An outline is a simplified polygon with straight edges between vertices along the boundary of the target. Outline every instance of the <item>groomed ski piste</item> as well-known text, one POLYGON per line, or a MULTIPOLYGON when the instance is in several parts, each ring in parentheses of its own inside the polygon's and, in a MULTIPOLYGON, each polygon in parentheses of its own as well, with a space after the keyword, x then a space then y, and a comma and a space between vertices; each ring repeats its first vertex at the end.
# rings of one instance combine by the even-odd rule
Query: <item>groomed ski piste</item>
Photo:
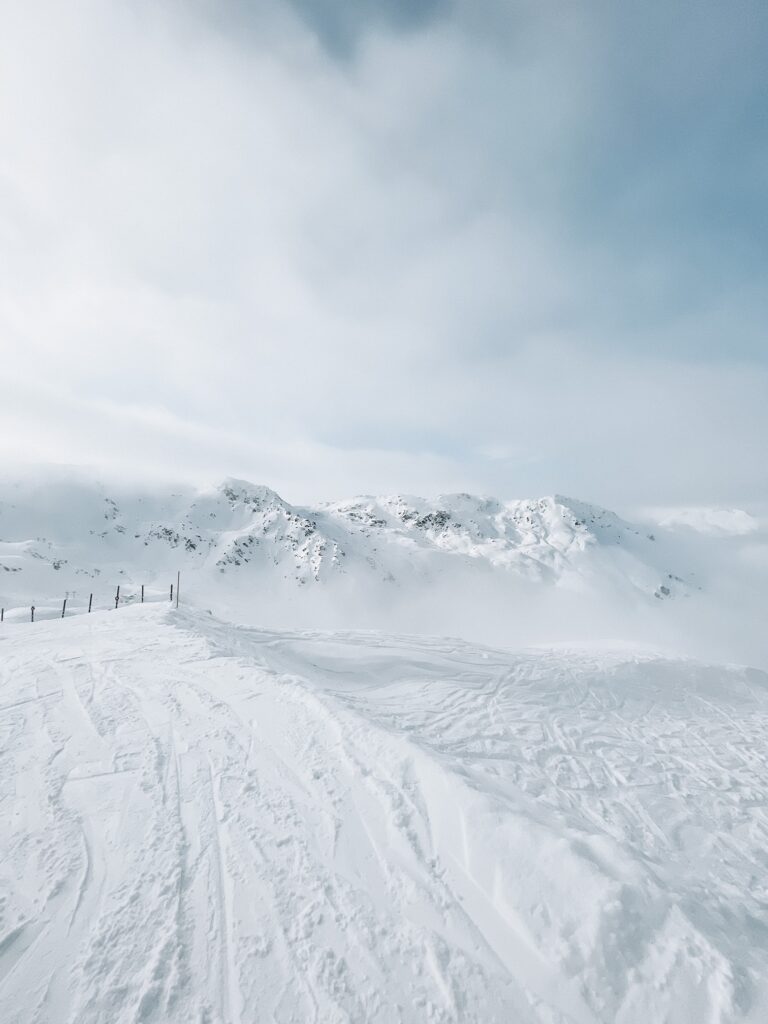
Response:
POLYGON ((5 1024, 250 1024, 254 1022, 503 1022, 507 1024, 706 1024, 768 1021, 768 678, 760 670, 711 666, 626 647, 540 648, 517 653, 455 641, 373 633, 280 631, 228 624, 201 610, 152 604, 40 623, 6 623, 0 638, 0 1017, 5 1024))

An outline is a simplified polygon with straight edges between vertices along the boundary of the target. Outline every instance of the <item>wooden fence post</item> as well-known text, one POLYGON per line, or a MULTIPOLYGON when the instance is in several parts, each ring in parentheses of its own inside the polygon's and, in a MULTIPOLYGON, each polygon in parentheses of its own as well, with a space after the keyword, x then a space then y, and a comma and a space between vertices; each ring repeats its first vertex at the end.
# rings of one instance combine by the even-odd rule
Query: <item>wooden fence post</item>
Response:
POLYGON ((174 587, 173 583, 171 583, 170 588, 170 601, 173 602, 174 592, 174 587))
POLYGON ((118 585, 117 587, 115 601, 115 609, 117 609, 118 608, 120 592, 120 586, 118 585))
POLYGON ((89 598, 88 613, 91 613, 92 606, 92 602, 93 594, 91 593, 89 598))
POLYGON ((63 604, 61 616, 62 620, 65 616, 66 607, 67 603, 67 598, 65 597, 63 604))
POLYGON ((31 622, 34 623, 34 621, 35 605, 31 606, 31 622))
POLYGON ((141 603, 144 603, 144 586, 142 583, 141 588, 141 603))
POLYGON ((4 608, 0 609, 0 622, 3 622, 4 620, 4 608))

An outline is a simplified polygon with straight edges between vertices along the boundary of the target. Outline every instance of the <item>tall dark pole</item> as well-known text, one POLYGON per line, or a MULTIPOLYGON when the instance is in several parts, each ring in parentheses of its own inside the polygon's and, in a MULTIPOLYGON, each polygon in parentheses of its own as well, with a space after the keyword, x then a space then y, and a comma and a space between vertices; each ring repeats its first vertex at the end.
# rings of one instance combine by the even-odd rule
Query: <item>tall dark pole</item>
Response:
POLYGON ((89 598, 88 613, 91 613, 92 606, 92 602, 93 594, 91 593, 89 598))
POLYGON ((141 603, 144 603, 144 586, 142 583, 141 588, 141 603))
POLYGON ((179 605, 179 601, 180 579, 180 571, 177 571, 176 597, 176 608, 178 609, 179 605))
POLYGON ((66 607, 67 603, 67 598, 64 598, 61 616, 62 620, 65 616, 66 607))
POLYGON ((34 623, 34 621, 35 605, 31 606, 31 622, 34 623))
POLYGON ((115 609, 118 609, 120 590, 120 586, 118 585, 117 587, 115 601, 115 609))

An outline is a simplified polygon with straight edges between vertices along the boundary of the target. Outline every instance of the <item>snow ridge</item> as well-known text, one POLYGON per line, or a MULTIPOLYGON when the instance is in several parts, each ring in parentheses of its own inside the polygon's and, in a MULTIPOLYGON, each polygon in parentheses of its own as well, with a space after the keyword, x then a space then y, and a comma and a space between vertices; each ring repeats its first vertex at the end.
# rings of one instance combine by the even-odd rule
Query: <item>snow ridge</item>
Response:
POLYGON ((412 496, 363 497, 306 508, 291 505, 270 488, 230 478, 216 488, 204 491, 183 490, 168 494, 107 491, 101 484, 57 483, 37 488, 18 484, 0 489, 0 602, 6 607, 59 599, 64 592, 85 593, 95 582, 163 584, 177 569, 208 577, 215 574, 256 587, 274 587, 276 583, 313 587, 351 576, 373 587, 444 578, 450 571, 508 574, 533 582, 580 588, 617 588, 655 600, 685 595, 698 585, 669 544, 659 543, 659 537, 599 507, 561 496, 507 502, 465 494, 446 494, 432 501, 412 496))

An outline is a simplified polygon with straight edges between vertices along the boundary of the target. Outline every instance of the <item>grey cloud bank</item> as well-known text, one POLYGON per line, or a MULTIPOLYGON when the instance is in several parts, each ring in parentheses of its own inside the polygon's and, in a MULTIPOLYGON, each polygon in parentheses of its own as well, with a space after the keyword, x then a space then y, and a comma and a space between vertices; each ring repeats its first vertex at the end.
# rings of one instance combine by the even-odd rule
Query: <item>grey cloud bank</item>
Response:
POLYGON ((612 506, 716 503, 756 506, 767 501, 768 381, 765 182, 768 14, 761 4, 571 5, 357 4, 203 5, 79 2, 69 7, 36 1, 3 12, 0 36, 0 127, 4 141, 0 180, 0 347, 0 454, 4 461, 86 462, 134 473, 263 479, 296 500, 330 497, 346 491, 483 490, 508 496, 566 490, 612 506))

